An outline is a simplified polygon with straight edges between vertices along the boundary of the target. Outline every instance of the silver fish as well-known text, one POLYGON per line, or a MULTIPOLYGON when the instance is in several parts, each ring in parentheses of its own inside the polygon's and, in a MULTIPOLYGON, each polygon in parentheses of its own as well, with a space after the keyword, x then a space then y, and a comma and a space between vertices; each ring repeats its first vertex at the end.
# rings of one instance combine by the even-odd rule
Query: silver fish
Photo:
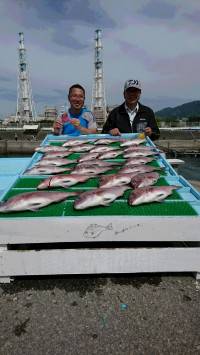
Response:
POLYGON ((124 165, 125 166, 133 165, 137 165, 146 164, 151 162, 155 159, 154 158, 142 157, 138 157, 134 158, 131 158, 126 161, 124 165))
POLYGON ((90 166, 85 166, 87 167, 81 166, 76 166, 76 167, 72 172, 71 170, 71 174, 78 174, 85 175, 83 174, 90 175, 95 175, 93 176, 100 174, 101 174, 111 169, 113 167, 106 167, 90 166))
POLYGON ((144 165, 132 165, 123 167, 119 172, 122 173, 130 173, 134 172, 141 173, 146 173, 151 172, 157 170, 162 170, 162 168, 152 166, 148 166, 143 164, 144 165))
POLYGON ((0 213, 16 212, 29 210, 31 211, 35 211, 52 203, 59 202, 65 200, 70 196, 74 196, 78 194, 77 192, 51 192, 36 191, 32 192, 28 192, 17 195, 4 202, 0 205, 0 213))
POLYGON ((93 145, 87 144, 83 144, 81 145, 77 145, 69 148, 68 151, 71 152, 76 152, 78 153, 90 151, 93 147, 93 145))
POLYGON ((88 143, 91 141, 86 139, 85 140, 75 139, 70 139, 64 143, 63 144, 62 146, 65 147, 70 147, 77 146, 88 143))
POLYGON ((125 186, 116 186, 118 187, 106 188, 100 188, 93 190, 88 191, 81 194, 79 196, 75 201, 74 204, 74 208, 78 210, 86 209, 87 208, 98 206, 98 205, 107 206, 117 198, 123 195, 124 193, 129 187, 125 186))
POLYGON ((176 186, 175 186, 171 185, 173 186, 151 186, 140 188, 137 189, 132 191, 129 197, 128 201, 129 205, 133 206, 146 203, 155 202, 153 201, 158 202, 162 201, 168 196, 176 189, 180 187, 176 186))
POLYGON ((159 151, 159 150, 153 147, 147 146, 129 146, 123 150, 125 151, 123 152, 138 151, 146 151, 144 152, 148 151, 146 152, 155 151, 159 151))
POLYGON ((119 174, 121 173, 116 174, 106 175, 99 177, 100 184, 100 188, 108 188, 116 186, 120 186, 127 185, 130 183, 132 178, 138 174, 137 171, 136 173, 124 174, 119 174))
POLYGON ((69 168, 59 167, 49 166, 45 166, 41 167, 37 166, 30 169, 26 170, 24 174, 27 175, 48 175, 62 173, 66 171, 72 170, 69 168))
POLYGON ((138 145, 143 143, 146 142, 146 139, 142 139, 136 138, 135 139, 127 140, 121 143, 120 146, 123 147, 134 145, 138 145))
POLYGON ((98 157, 99 153, 94 153, 96 152, 90 153, 92 152, 85 154, 78 159, 78 162, 84 162, 89 160, 96 159, 98 157))
POLYGON ((91 178, 89 176, 78 174, 69 174, 67 175, 59 175, 50 177, 41 182, 38 186, 37 189, 47 189, 55 187, 62 187, 64 188, 75 185, 75 184, 86 181, 91 178))
POLYGON ((122 150, 118 150, 114 151, 110 151, 105 153, 100 154, 98 158, 99 159, 101 160, 106 159, 110 159, 115 158, 120 155, 124 153, 123 152, 122 150))
POLYGON ((94 142, 95 145, 103 145, 106 144, 104 145, 110 144, 117 141, 117 140, 105 138, 106 139, 99 139, 94 142))
POLYGON ((62 166, 70 164, 77 162, 77 160, 73 160, 62 158, 52 158, 46 159, 48 158, 44 158, 42 159, 35 164, 35 166, 43 167, 44 166, 62 166))
POLYGON ((38 152, 43 153, 56 152, 60 151, 58 152, 64 151, 62 152, 66 151, 66 148, 65 148, 61 146, 55 146, 51 145, 53 146, 42 146, 35 148, 35 151, 38 152))
POLYGON ((91 152, 91 153, 95 152, 93 153, 103 153, 111 151, 114 151, 118 149, 119 148, 113 147, 111 147, 106 145, 104 146, 98 146, 92 149, 91 152))
POLYGON ((128 151, 130 152, 126 152, 123 154, 124 158, 128 158, 141 157, 146 156, 144 157, 156 155, 160 153, 152 151, 128 151))
POLYGON ((121 165, 121 163, 115 162, 109 162, 97 159, 92 159, 94 160, 83 161, 85 162, 78 163, 78 166, 90 166, 95 165, 104 167, 102 166, 108 166, 112 167, 113 166, 117 166, 121 165))
POLYGON ((60 158, 63 158, 68 156, 73 153, 69 152, 65 149, 65 151, 53 151, 55 152, 51 151, 46 153, 45 154, 43 157, 43 159, 60 158))
POLYGON ((131 186, 136 189, 136 188, 140 188, 148 186, 155 184, 158 180, 160 176, 157 172, 152 172, 150 173, 145 173, 139 174, 133 177, 132 176, 131 182, 131 186))

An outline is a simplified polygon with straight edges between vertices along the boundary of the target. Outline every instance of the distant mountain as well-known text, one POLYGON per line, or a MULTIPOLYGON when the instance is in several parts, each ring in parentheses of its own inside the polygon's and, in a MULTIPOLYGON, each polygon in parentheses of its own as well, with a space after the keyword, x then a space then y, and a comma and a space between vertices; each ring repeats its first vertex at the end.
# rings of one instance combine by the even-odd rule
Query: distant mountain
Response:
POLYGON ((175 108, 168 107, 158 111, 155 113, 156 117, 165 118, 172 118, 193 117, 200 117, 200 100, 196 101, 193 101, 179 106, 173 107, 175 108))

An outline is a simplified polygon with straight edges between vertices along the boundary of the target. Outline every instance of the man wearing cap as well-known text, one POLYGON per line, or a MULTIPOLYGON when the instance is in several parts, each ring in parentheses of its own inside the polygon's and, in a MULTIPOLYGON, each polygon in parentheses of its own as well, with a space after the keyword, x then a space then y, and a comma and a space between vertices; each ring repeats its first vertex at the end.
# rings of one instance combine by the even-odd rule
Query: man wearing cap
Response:
POLYGON ((125 102, 121 105, 112 110, 109 115, 105 124, 104 125, 102 133, 108 133, 114 136, 122 135, 120 133, 145 133, 145 135, 150 137, 153 140, 158 139, 160 134, 158 126, 155 117, 154 112, 150 108, 139 103, 141 92, 141 85, 140 81, 135 79, 131 79, 126 81, 124 87, 124 96, 125 102))

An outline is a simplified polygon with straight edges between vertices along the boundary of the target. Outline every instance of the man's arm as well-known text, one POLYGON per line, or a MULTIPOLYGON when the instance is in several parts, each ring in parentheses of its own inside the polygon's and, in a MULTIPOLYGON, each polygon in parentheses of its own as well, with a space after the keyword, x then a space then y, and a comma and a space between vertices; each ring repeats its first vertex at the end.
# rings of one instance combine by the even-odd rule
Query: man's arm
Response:
POLYGON ((59 135, 61 134, 63 125, 61 117, 58 117, 55 121, 53 127, 53 134, 55 135, 59 135))
POLYGON ((95 117, 91 111, 86 111, 83 116, 86 120, 88 123, 88 128, 81 126, 80 121, 77 119, 72 119, 71 122, 80 132, 82 134, 96 134, 97 132, 97 128, 96 121, 95 117))

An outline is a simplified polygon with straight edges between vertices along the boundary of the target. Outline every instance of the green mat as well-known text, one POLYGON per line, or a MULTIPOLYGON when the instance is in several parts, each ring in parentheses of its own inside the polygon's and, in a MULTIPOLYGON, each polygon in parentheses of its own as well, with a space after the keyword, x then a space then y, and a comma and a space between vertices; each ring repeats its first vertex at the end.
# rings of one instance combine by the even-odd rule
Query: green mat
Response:
MULTIPOLYGON (((37 188, 37 187, 41 182, 45 180, 45 178, 33 177, 20 177, 15 183, 13 187, 14 188, 20 189, 33 188, 37 188)), ((98 177, 94 177, 85 182, 79 183, 73 186, 74 188, 78 187, 96 187, 100 186, 98 184, 99 179, 98 177)), ((160 186, 165 185, 163 186, 169 185, 164 177, 161 176, 156 184, 156 186, 160 186)))
POLYGON ((178 201, 171 202, 153 203, 132 207, 127 204, 127 202, 119 200, 114 202, 108 207, 96 207, 81 211, 74 210, 73 205, 73 201, 68 200, 68 201, 47 206, 35 212, 29 211, 13 213, 4 214, 0 214, 0 218, 21 217, 39 217, 74 216, 139 216, 193 216, 197 215, 196 211, 192 208, 188 202, 178 201))
MULTIPOLYGON (((165 202, 160 203, 156 203, 156 202, 133 207, 128 205, 127 200, 130 193, 131 189, 125 192, 123 197, 120 198, 114 202, 108 207, 100 206, 87 209, 88 210, 77 211, 73 209, 73 205, 75 197, 73 196, 69 197, 67 201, 50 205, 39 210, 34 212, 30 211, 13 213, 5 214, 0 214, 0 218, 6 217, 38 217, 65 216, 97 216, 106 215, 115 216, 119 215, 132 216, 179 216, 191 216, 198 215, 188 202, 180 200, 181 198, 177 191, 173 191, 172 195, 168 196, 165 202)), ((25 192, 35 191, 35 189, 20 189, 12 188, 7 194, 4 199, 5 200, 11 197, 19 194, 25 192)), ((66 189, 54 189, 54 191, 79 191, 74 187, 66 189)), ((158 186, 163 184, 168 185, 164 178, 160 178, 156 185, 158 186)), ((26 180, 32 180, 32 183, 36 184, 37 181, 43 179, 30 179, 32 178, 26 180)))

